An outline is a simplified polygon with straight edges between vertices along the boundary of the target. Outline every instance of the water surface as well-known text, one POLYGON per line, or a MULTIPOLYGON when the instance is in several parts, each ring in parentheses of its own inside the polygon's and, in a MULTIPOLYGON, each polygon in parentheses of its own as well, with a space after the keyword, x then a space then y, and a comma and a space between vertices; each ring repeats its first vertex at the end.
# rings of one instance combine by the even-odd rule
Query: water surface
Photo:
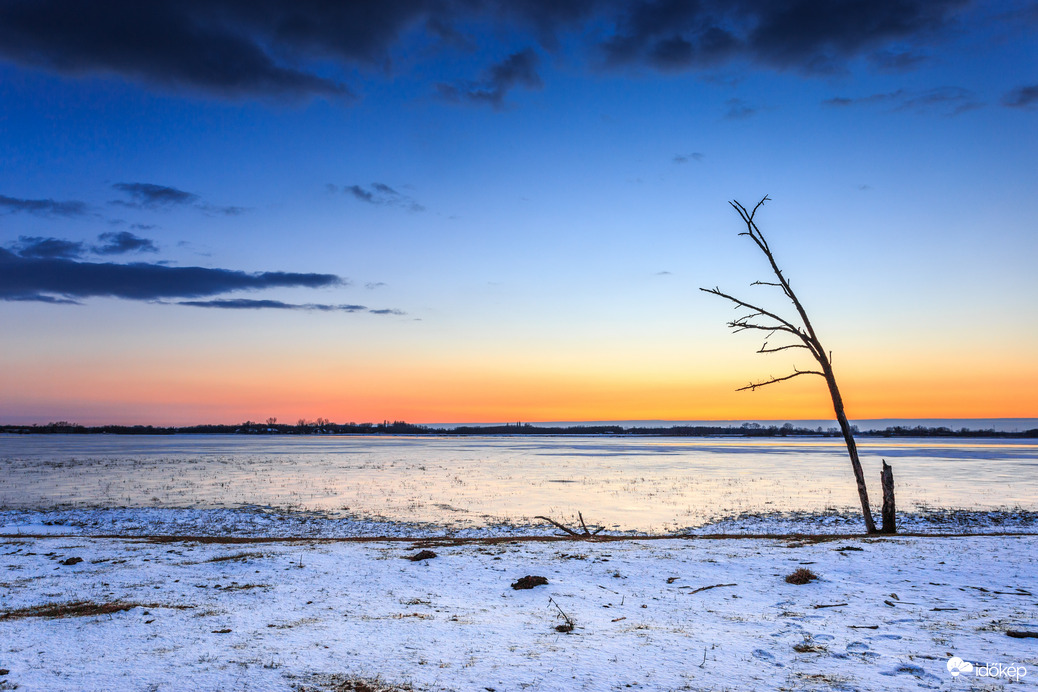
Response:
MULTIPOLYGON (((0 509, 41 509, 73 507, 232 508, 254 506, 323 512, 338 516, 466 527, 527 522, 537 515, 568 518, 580 510, 588 520, 616 529, 662 532, 699 526, 717 518, 750 512, 817 512, 857 509, 858 497, 843 442, 828 438, 667 438, 624 436, 451 437, 443 436, 214 436, 0 435, 0 509)), ((877 506, 881 458, 893 464, 900 509, 942 508, 1038 510, 1038 446, 1032 441, 926 439, 896 441, 860 439, 863 466, 877 506)))

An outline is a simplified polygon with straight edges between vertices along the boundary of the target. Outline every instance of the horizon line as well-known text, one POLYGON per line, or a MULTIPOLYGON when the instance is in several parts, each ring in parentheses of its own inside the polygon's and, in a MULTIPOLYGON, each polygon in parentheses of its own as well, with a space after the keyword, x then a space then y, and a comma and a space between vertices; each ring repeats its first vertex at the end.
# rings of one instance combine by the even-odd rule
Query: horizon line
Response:
MULTIPOLYGON (((339 422, 324 419, 327 425, 377 425, 399 423, 437 429, 468 427, 532 426, 545 427, 618 426, 632 428, 645 428, 691 426, 712 426, 739 427, 754 424, 767 427, 779 427, 788 424, 803 428, 834 427, 839 425, 835 418, 720 419, 627 419, 542 421, 440 422, 435 423, 413 422, 388 418, 381 421, 339 422)), ((906 426, 941 427, 974 430, 995 430, 999 432, 1020 432, 1038 427, 1038 417, 934 418, 863 418, 849 419, 852 425, 873 430, 887 427, 906 426)), ((228 423, 208 422, 188 424, 122 423, 81 424, 69 421, 54 420, 30 423, 0 423, 2 428, 31 427, 43 427, 55 425, 90 428, 117 427, 140 427, 183 428, 209 426, 231 427, 244 424, 263 425, 266 420, 247 420, 228 423)), ((285 421, 274 424, 293 427, 299 424, 285 421)), ((307 421, 313 425, 317 421, 307 421)))

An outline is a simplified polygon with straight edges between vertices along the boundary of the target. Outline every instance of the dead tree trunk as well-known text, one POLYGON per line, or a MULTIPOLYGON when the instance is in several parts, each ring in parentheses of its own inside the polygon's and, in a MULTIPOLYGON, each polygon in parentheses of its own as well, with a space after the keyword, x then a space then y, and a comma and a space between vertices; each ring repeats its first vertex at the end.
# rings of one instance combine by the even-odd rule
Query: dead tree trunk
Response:
POLYGON ((896 515, 892 467, 883 459, 881 475, 881 482, 883 494, 882 517, 882 522, 881 533, 888 534, 892 534, 896 533, 896 515))
POLYGON ((817 375, 825 378, 831 397, 835 414, 845 441, 854 474, 867 533, 878 533, 870 508, 866 485, 851 427, 847 419, 831 363, 831 355, 822 346, 804 308, 778 266, 767 242, 754 221, 755 212, 769 199, 766 195, 750 212, 737 201, 729 202, 740 215, 748 230, 739 234, 750 237, 768 260, 777 282, 758 281, 753 284, 780 288, 796 310, 800 321, 788 320, 775 313, 722 292, 718 288, 701 290, 723 298, 750 312, 727 323, 734 331, 757 330, 765 332, 765 341, 757 353, 771 353, 792 349, 807 349, 821 370, 800 370, 794 367, 794 372, 784 377, 775 377, 743 387, 736 391, 751 390, 804 375, 817 375), (795 342, 769 347, 769 338, 786 335, 792 336, 795 342))

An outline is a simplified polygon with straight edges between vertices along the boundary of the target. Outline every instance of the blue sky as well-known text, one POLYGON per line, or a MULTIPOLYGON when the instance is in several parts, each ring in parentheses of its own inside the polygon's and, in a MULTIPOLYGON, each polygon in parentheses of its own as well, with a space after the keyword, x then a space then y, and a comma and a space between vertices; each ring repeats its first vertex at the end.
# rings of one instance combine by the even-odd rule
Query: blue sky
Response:
POLYGON ((758 219, 831 349, 853 417, 997 417, 1038 415, 1036 239, 1038 127, 1038 6, 1029 2, 573 2, 242 3, 4 2, 0 3, 0 244, 6 279, 0 279, 2 420, 164 423, 323 416, 334 420, 697 419, 825 417, 829 404, 819 382, 734 396, 735 385, 791 369, 791 358, 754 355, 758 343, 725 330, 729 309, 696 289, 717 285, 743 295, 767 268, 739 232, 739 220, 727 203, 773 197, 758 219))

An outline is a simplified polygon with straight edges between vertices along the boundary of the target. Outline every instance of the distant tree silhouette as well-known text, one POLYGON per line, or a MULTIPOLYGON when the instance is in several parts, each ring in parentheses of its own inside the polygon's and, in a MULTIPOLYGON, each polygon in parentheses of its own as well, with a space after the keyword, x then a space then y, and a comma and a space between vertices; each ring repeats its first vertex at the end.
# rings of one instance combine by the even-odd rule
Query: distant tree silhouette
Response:
MULTIPOLYGON (((773 353, 801 348, 807 350, 818 364, 819 370, 801 370, 794 367, 792 374, 751 383, 737 391, 751 390, 792 379, 804 375, 816 375, 824 378, 830 393, 836 417, 845 441, 852 466, 867 532, 877 533, 870 507, 866 485, 851 427, 847 419, 831 363, 831 353, 825 350, 819 340, 806 312, 777 263, 768 243, 754 221, 755 214, 770 197, 764 196, 750 212, 736 200, 729 203, 739 213, 747 229, 738 235, 749 237, 766 257, 777 281, 754 281, 752 286, 766 286, 779 288, 794 307, 799 318, 789 319, 723 292, 718 288, 700 290, 725 299, 750 312, 729 322, 728 326, 736 333, 749 330, 765 332, 764 342, 757 353, 773 353), (784 343, 774 346, 769 345, 770 338, 792 336, 792 343, 784 343)), ((890 523, 884 520, 884 532, 894 533, 892 517, 890 523)), ((892 489, 891 491, 891 513, 893 509, 892 489)))

